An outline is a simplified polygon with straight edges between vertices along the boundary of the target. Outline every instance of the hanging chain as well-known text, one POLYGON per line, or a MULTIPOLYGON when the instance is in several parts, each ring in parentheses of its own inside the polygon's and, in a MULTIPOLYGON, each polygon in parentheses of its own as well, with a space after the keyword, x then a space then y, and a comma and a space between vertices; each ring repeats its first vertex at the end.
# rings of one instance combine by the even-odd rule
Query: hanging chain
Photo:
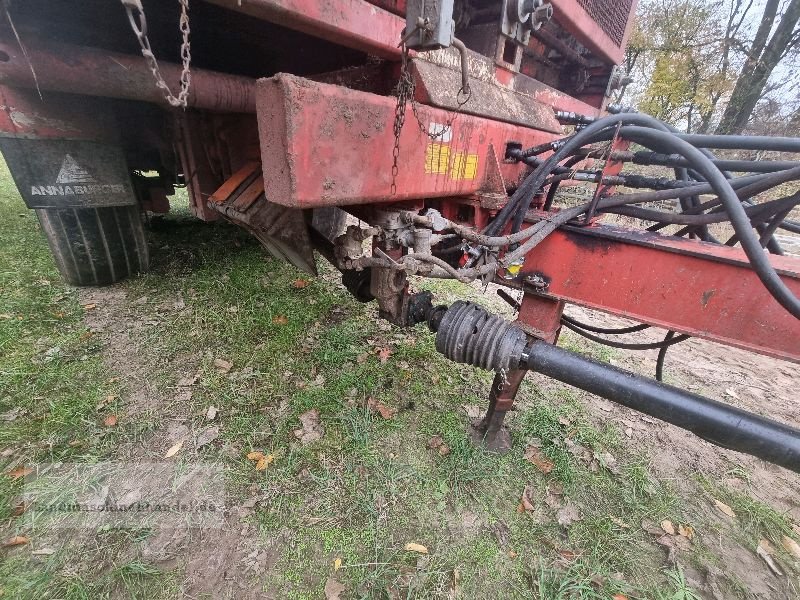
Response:
POLYGON ((147 23, 141 0, 120 0, 126 10, 131 27, 138 40, 142 54, 146 60, 155 80, 156 86, 164 92, 166 101, 173 107, 186 107, 187 103, 191 80, 190 66, 191 62, 189 15, 189 0, 178 0, 181 10, 179 25, 182 41, 180 53, 182 62, 182 70, 180 78, 180 90, 177 97, 172 93, 162 75, 156 57, 152 51, 147 32, 147 23))
POLYGON ((400 136, 406 119, 406 106, 410 102, 414 117, 421 132, 432 140, 442 139, 451 129, 454 121, 471 96, 471 91, 464 94, 464 88, 460 89, 456 97, 457 106, 456 110, 450 114, 449 118, 438 130, 432 131, 430 127, 426 127, 418 112, 418 104, 415 99, 415 83, 409 67, 409 50, 403 41, 402 45, 400 78, 395 89, 395 93, 397 97, 393 127, 394 143, 392 154, 393 158, 392 171, 391 195, 396 195, 396 179, 399 171, 398 162, 400 150, 400 136))

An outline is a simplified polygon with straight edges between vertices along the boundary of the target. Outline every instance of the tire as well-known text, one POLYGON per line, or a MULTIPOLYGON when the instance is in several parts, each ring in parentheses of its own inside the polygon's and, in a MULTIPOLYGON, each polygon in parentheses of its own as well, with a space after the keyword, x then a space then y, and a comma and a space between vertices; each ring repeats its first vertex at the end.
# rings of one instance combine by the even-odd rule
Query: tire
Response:
POLYGON ((36 212, 58 269, 66 283, 77 286, 98 286, 111 284, 125 278, 148 270, 149 256, 141 215, 137 205, 86 208, 37 209, 36 212))

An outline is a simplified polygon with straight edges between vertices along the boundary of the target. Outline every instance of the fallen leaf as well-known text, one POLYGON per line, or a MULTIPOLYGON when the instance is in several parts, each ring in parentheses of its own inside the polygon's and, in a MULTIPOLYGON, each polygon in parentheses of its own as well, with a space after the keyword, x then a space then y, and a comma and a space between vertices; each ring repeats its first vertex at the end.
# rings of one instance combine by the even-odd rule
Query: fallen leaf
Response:
POLYGON ((770 570, 777 576, 783 576, 783 573, 773 559, 772 554, 774 550, 769 542, 765 539, 761 539, 756 550, 756 554, 764 560, 770 570))
POLYGON ((737 393, 732 389, 726 389, 724 393, 735 399, 739 399, 739 397, 737 393))
POLYGON ((318 409, 312 409, 298 416, 302 428, 294 430, 294 434, 304 446, 321 438, 324 434, 324 428, 320 422, 320 415, 318 409))
POLYGON ((630 529, 632 525, 630 525, 621 519, 614 516, 610 516, 611 521, 618 525, 619 526, 624 529, 630 529))
POLYGON ((512 559, 516 557, 518 554, 514 550, 510 549, 507 552, 507 556, 512 559))
POLYGON ((117 416, 113 414, 111 414, 106 417, 103 422, 106 427, 113 427, 117 425, 117 420, 118 422, 117 416))
POLYGON ((380 362, 383 363, 389 362, 388 361, 391 356, 393 352, 391 348, 387 347, 382 347, 384 348, 380 348, 376 351, 380 362))
POLYGON ((660 525, 664 532, 670 535, 675 535, 676 532, 673 523, 669 520, 663 520, 660 525))
POLYGON ((247 454, 246 458, 249 460, 253 461, 257 461, 265 457, 265 456, 262 452, 258 451, 251 451, 251 452, 247 454))
POLYGON ((621 475, 621 470, 617 464, 616 458, 608 452, 604 452, 602 453, 595 453, 594 458, 599 461, 602 466, 615 475, 621 475))
POLYGON ((560 526, 567 527, 573 523, 581 520, 582 518, 580 512, 576 506, 569 501, 564 507, 557 511, 556 518, 560 526))
POLYGON ((535 508, 531 498, 531 491, 530 486, 526 485, 523 490, 520 505, 524 510, 519 512, 532 512, 535 508))
POLYGON ((20 501, 13 507, 12 512, 12 516, 20 516, 24 514, 28 507, 24 501, 20 501))
POLYGON ((480 406, 472 404, 466 404, 461 406, 469 419, 477 419, 483 417, 484 409, 480 406))
POLYGON ((793 555, 796 559, 800 559, 800 545, 793 539, 785 535, 784 534, 781 541, 783 547, 789 554, 793 555))
POLYGON ((369 353, 365 352, 358 355, 357 354, 356 361, 358 364, 362 364, 367 361, 369 357, 369 353))
POLYGON ((117 396, 113 395, 108 395, 99 402, 96 406, 96 410, 99 411, 109 404, 113 402, 117 396))
POLYGON ((370 410, 379 414, 382 418, 387 420, 392 419, 395 415, 397 411, 396 409, 388 407, 378 401, 374 398, 370 396, 367 400, 367 405, 370 410))
POLYGON ((427 445, 431 450, 435 450, 442 456, 446 456, 451 452, 450 447, 446 444, 441 436, 437 435, 430 438, 427 445))
POLYGON ((256 471, 261 471, 266 470, 267 466, 271 464, 274 460, 274 454, 270 454, 265 456, 257 460, 256 467, 255 466, 256 471))
POLYGON ((294 288, 298 289, 302 289, 307 287, 310 283, 309 281, 301 278, 299 278, 295 280, 294 279, 293 284, 294 288))
POLYGON ((342 559, 337 557, 334 561, 333 564, 334 571, 337 571, 341 568, 342 564, 342 559))
POLYGON ((74 440, 70 441, 68 445, 71 447, 79 447, 81 446, 85 443, 81 440, 75 439, 77 440, 74 440))
POLYGON ((91 304, 87 304, 83 305, 83 307, 87 312, 96 308, 97 304, 93 303, 91 304))
POLYGON ((195 441, 195 448, 199 449, 209 444, 216 439, 219 435, 219 427, 213 426, 205 429, 198 434, 195 441))
POLYGON ((56 551, 54 549, 44 547, 46 548, 42 548, 38 549, 32 551, 31 554, 36 556, 39 555, 47 556, 55 554, 56 551))
POLYGON ((406 551, 412 552, 416 552, 422 554, 428 554, 428 549, 424 546, 420 544, 411 542, 405 544, 404 549, 406 551))
POLYGON ((547 458, 539 448, 531 445, 525 451, 524 457, 539 469, 542 473, 549 474, 555 466, 553 462, 547 458))
POLYGON ((679 524, 678 531, 679 535, 685 537, 691 541, 694 537, 695 532, 692 526, 679 524))
POLYGON ((565 549, 560 549, 557 554, 567 562, 573 562, 579 555, 578 553, 571 550, 565 549))
POLYGON ((663 536, 663 531, 660 526, 649 520, 646 519, 642 521, 641 526, 643 530, 652 535, 659 536, 663 536))
POLYGON ((626 595, 622 594, 615 594, 612 596, 612 600, 628 600, 628 598, 626 595))
POLYGON ((278 325, 284 325, 288 324, 288 318, 284 315, 277 315, 272 318, 272 323, 278 325))
POLYGON ((169 458, 174 456, 182 449, 184 442, 183 438, 179 441, 169 448, 163 458, 169 458))
POLYGON ((20 478, 23 478, 32 473, 33 473, 33 468, 21 466, 11 471, 7 472, 7 474, 12 480, 16 480, 20 478))
POLYGON ((325 585, 324 590, 325 600, 341 600, 341 595, 346 589, 344 585, 340 583, 336 580, 331 577, 329 577, 325 585))
POLYGON ((226 360, 220 358, 216 358, 213 363, 216 368, 221 372, 226 373, 230 371, 232 367, 232 363, 226 360))
POLYGON ((218 409, 212 405, 207 410, 205 415, 207 420, 214 420, 216 417, 218 413, 218 409))
POLYGON ((14 536, 2 543, 3 547, 10 547, 28 544, 30 540, 28 537, 19 535, 18 536, 14 536))
POLYGON ((730 506, 715 498, 712 498, 715 506, 719 511, 727 516, 732 518, 736 518, 736 515, 730 506))

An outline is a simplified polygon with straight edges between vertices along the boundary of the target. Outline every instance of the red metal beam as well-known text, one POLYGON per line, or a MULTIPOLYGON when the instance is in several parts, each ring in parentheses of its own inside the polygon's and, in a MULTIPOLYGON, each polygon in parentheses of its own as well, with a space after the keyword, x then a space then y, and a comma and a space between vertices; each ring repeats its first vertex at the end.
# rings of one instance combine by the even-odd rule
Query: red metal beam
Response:
MULTIPOLYGON (((800 322, 775 301, 749 266, 746 256, 740 249, 642 232, 635 232, 607 226, 557 230, 526 257, 523 274, 540 273, 549 281, 547 297, 598 309, 602 311, 783 359, 800 362, 800 322)), ((800 261, 793 257, 769 255, 773 266, 794 294, 800 296, 800 261)))
POLYGON ((206 0, 214 4, 293 29, 348 47, 388 59, 399 60, 400 50, 397 45, 405 23, 404 19, 381 8, 362 0, 206 0))
POLYGON ((501 162, 507 141, 519 141, 526 147, 554 139, 554 134, 465 114, 454 116, 452 112, 423 105, 417 111, 425 130, 441 131, 444 125, 452 120, 452 128, 441 139, 431 140, 419 127, 410 106, 406 110, 406 122, 401 134, 395 195, 391 194, 394 135, 393 127, 396 99, 317 82, 289 75, 280 75, 258 81, 257 111, 266 191, 270 201, 293 207, 333 206, 472 195, 486 189, 487 181, 499 171, 505 180, 516 182, 527 167, 521 164, 501 162))

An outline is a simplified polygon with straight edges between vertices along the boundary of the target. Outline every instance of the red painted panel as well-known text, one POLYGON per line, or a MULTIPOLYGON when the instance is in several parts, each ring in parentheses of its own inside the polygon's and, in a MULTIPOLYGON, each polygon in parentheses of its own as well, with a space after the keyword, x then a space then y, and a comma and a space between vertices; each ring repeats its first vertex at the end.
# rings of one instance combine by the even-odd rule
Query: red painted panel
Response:
MULTIPOLYGON (((779 358, 800 362, 800 322, 775 301, 752 270, 742 250, 690 240, 622 230, 603 226, 594 226, 584 231, 557 230, 528 255, 523 269, 525 273, 539 272, 551 280, 546 295, 555 298, 779 358)), ((771 262, 795 295, 800 296, 800 269, 796 258, 770 255, 771 262)))
MULTIPOLYGON (((554 139, 554 134, 460 113, 453 121, 451 135, 435 142, 420 130, 410 106, 406 110, 406 122, 401 134, 396 196, 390 193, 392 178, 393 123, 396 99, 281 74, 258 82, 257 107, 266 192, 271 201, 288 206, 303 208, 472 195, 482 189, 490 162, 490 145, 501 160, 507 142, 515 140, 527 147, 554 139)), ((453 118, 448 111, 420 105, 417 111, 426 128, 431 124, 436 130, 453 118)), ((520 164, 500 163, 500 169, 506 181, 517 181, 526 167, 520 164)))
MULTIPOLYGON (((561 0, 553 3, 554 11, 554 18, 564 29, 570 33, 582 44, 595 53, 605 58, 613 64, 620 64, 624 56, 624 51, 633 21, 633 19, 629 17, 622 43, 618 44, 591 18, 585 8, 576 0, 561 0)), ((630 13, 635 12, 637 2, 633 1, 630 13)), ((609 0, 610 4, 614 0, 609 0)))
POLYGON ((318 37, 341 45, 359 50, 385 58, 399 60, 400 50, 397 46, 401 32, 405 25, 405 19, 367 2, 359 0, 207 0, 212 3, 318 37))

